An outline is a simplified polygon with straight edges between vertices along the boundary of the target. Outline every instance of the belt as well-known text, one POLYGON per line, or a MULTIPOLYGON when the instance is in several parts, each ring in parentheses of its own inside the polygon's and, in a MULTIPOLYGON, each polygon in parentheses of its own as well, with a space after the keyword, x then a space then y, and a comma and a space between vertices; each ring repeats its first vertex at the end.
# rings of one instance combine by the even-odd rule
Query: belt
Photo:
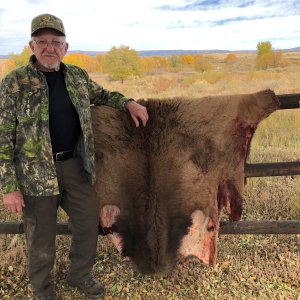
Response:
POLYGON ((71 150, 67 151, 63 151, 55 153, 53 155, 54 162, 57 162, 66 160, 71 158, 74 157, 74 150, 71 150))

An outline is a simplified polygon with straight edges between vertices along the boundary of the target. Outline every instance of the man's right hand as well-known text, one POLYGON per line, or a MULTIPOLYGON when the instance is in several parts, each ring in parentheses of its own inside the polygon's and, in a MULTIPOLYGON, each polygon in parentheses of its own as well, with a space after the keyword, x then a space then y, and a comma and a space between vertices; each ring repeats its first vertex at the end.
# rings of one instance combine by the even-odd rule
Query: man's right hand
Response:
POLYGON ((3 194, 3 197, 4 207, 9 210, 9 211, 14 213, 17 212, 20 216, 22 213, 23 207, 25 207, 23 196, 21 192, 20 191, 16 191, 16 192, 7 193, 3 194))

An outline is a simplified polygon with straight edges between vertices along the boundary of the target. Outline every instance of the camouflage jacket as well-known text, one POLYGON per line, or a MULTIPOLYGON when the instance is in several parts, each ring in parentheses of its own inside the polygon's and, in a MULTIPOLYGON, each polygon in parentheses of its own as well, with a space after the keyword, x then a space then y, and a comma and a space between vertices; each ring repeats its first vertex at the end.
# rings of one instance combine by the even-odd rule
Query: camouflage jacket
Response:
MULTIPOLYGON (((18 68, 7 75, 2 81, 0 87, 0 181, 2 192, 6 193, 19 190, 24 194, 34 196, 46 196, 59 194, 57 178, 52 152, 49 128, 48 95, 48 88, 45 76, 35 68, 34 63, 37 59, 32 55, 28 65, 18 68)), ((109 92, 91 80, 86 72, 77 66, 62 64, 67 90, 72 102, 78 113, 82 131, 75 151, 83 158, 85 170, 90 174, 91 182, 95 182, 95 171, 94 144, 90 108, 90 104, 99 105, 107 105, 124 111, 129 100, 117 92, 109 92)))

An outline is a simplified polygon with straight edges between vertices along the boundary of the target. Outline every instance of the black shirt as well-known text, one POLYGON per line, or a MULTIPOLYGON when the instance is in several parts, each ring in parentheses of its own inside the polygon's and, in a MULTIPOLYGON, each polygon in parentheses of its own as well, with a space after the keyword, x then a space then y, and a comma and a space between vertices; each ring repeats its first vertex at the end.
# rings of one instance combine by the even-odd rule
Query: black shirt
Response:
POLYGON ((50 133, 52 148, 52 152, 55 153, 63 151, 74 150, 75 146, 78 141, 81 131, 80 123, 77 111, 72 103, 66 88, 63 71, 60 69, 59 71, 49 72, 42 72, 46 77, 47 82, 49 91, 49 119, 50 133))

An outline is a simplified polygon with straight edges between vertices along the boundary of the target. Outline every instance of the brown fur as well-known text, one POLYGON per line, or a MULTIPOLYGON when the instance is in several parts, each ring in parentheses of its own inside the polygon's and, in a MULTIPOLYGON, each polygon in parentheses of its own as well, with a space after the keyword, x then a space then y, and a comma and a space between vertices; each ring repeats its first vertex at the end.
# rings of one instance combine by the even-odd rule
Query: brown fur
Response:
POLYGON ((272 91, 264 91, 254 94, 187 99, 177 98, 160 100, 152 99, 139 102, 147 107, 149 114, 149 121, 146 127, 135 128, 129 115, 106 107, 96 107, 92 108, 97 166, 97 177, 96 190, 99 198, 100 208, 107 204, 119 206, 120 213, 116 223, 118 231, 123 239, 122 252, 124 256, 129 256, 142 273, 150 273, 163 272, 171 269, 176 261, 181 241, 191 224, 190 216, 196 209, 201 210, 213 220, 217 220, 220 208, 227 205, 230 220, 239 220, 242 210, 242 196, 244 181, 244 164, 248 151, 251 138, 259 121, 265 117, 278 107, 278 101, 272 91))

